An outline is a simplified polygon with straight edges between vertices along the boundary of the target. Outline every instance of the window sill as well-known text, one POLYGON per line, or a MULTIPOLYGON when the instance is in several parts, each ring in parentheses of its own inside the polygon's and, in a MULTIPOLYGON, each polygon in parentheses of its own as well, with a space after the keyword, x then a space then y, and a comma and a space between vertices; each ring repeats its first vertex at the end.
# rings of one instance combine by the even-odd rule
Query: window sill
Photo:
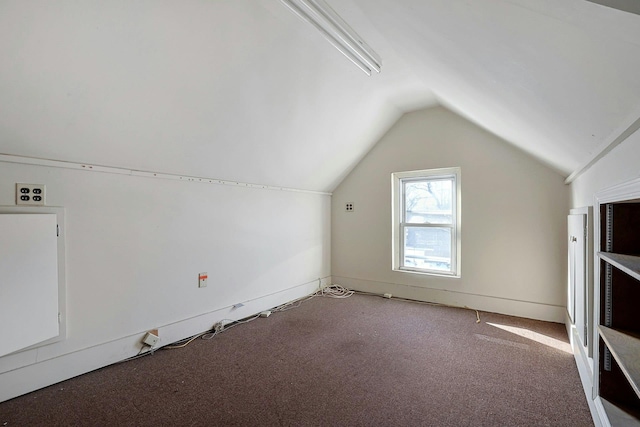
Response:
POLYGON ((447 278, 460 279, 462 275, 455 273, 451 273, 443 272, 432 270, 424 270, 405 268, 395 268, 391 269, 395 272, 415 274, 422 275, 440 277, 447 278))

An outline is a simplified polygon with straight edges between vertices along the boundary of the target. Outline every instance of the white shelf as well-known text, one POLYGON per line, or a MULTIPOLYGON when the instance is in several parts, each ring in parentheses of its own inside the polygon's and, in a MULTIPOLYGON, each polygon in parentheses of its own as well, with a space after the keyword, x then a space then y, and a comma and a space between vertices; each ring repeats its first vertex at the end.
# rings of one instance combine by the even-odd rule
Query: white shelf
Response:
POLYGON ((637 280, 640 280, 640 257, 636 256, 619 254, 606 252, 599 252, 599 257, 617 268, 628 274, 637 280))
POLYGON ((640 339, 628 334, 601 325, 597 327, 602 338, 638 397, 640 397, 640 339))
POLYGON ((622 409, 610 402, 605 399, 601 398, 601 401, 607 415, 609 422, 611 426, 620 427, 636 427, 640 426, 640 420, 639 420, 622 409))

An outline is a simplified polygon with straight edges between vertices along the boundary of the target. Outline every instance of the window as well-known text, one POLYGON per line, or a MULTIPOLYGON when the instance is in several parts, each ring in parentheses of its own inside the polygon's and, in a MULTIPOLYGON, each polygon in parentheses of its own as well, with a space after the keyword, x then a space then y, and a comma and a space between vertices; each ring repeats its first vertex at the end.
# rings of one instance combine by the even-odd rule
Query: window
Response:
POLYGON ((460 206, 460 168, 438 169, 392 173, 393 221, 393 270, 448 276, 460 277, 460 222, 461 217, 460 206))

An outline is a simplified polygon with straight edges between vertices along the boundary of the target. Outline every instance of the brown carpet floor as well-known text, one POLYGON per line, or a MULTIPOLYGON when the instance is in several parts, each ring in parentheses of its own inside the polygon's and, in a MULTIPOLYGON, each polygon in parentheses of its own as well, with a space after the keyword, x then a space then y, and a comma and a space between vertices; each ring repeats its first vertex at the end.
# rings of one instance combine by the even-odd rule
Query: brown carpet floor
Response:
POLYGON ((585 426, 593 425, 563 325, 481 312, 478 325, 475 311, 425 305, 356 294, 349 299, 314 298, 299 307, 232 328, 208 341, 198 339, 183 349, 157 351, 152 355, 95 371, 0 404, 0 426, 163 426, 167 425, 206 426, 585 426))

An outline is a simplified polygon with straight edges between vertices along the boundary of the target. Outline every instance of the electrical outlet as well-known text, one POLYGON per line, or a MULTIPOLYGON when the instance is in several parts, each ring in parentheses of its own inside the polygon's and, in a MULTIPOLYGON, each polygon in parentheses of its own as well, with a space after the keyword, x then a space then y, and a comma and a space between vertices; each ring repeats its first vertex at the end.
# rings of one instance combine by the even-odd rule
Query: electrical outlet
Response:
POLYGON ((151 347, 155 346, 158 343, 159 339, 158 332, 159 331, 155 330, 146 333, 142 341, 145 344, 151 347))
POLYGON ((354 206, 353 202, 348 202, 347 204, 346 202, 345 208, 346 212, 353 212, 354 210, 354 206))
POLYGON ((208 276, 207 272, 203 272, 199 274, 199 287, 202 288, 207 286, 207 282, 208 276))
POLYGON ((46 201, 46 186, 43 184, 34 184, 16 183, 16 205, 39 206, 44 206, 46 201))

